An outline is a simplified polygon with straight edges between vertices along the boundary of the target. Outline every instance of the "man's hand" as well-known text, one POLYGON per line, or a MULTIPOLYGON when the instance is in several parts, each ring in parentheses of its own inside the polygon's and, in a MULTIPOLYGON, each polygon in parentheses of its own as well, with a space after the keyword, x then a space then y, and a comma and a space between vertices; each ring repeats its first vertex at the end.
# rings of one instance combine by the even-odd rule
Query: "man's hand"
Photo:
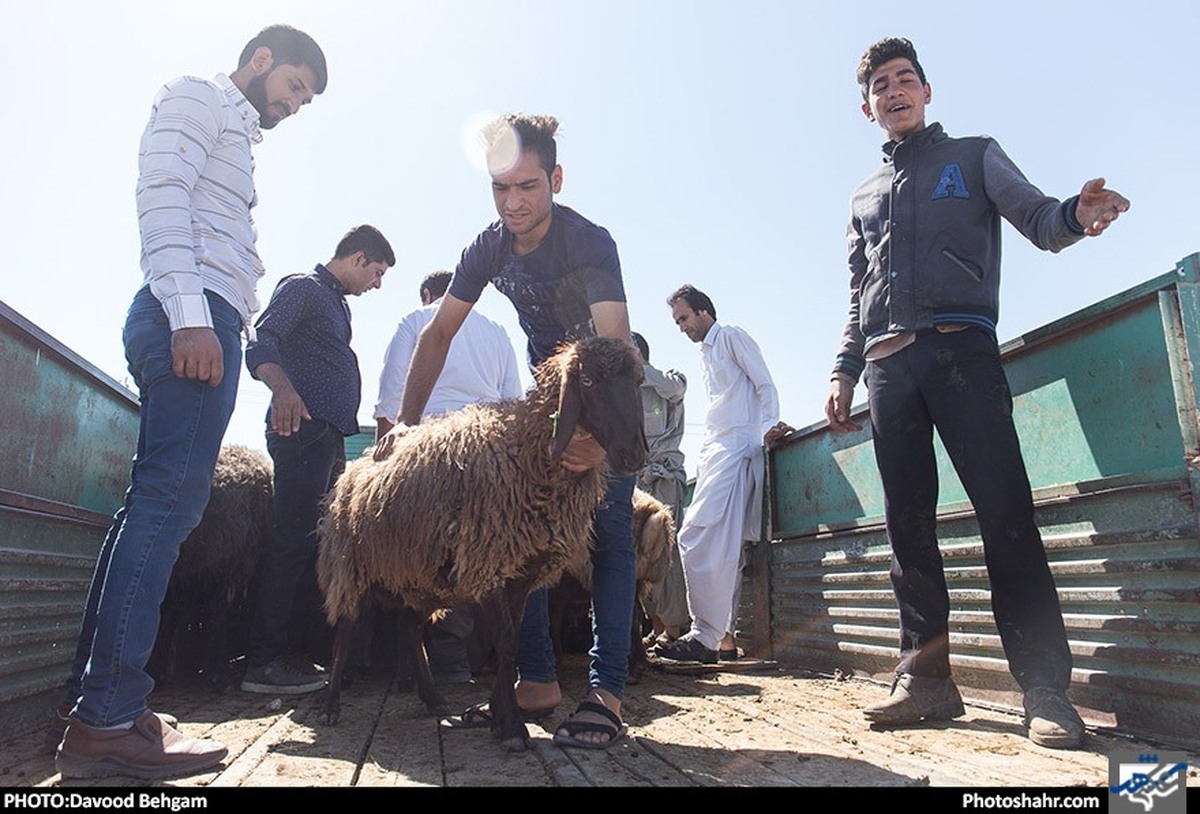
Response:
POLYGON ((844 433, 861 431, 863 426, 850 420, 849 415, 853 396, 854 384, 836 377, 831 383, 831 390, 825 406, 825 413, 831 429, 836 433, 844 433))
POLYGON ((175 330, 171 333, 171 347, 173 372, 176 377, 197 380, 215 387, 219 385, 223 378, 223 351, 220 342, 212 328, 206 327, 189 327, 175 330))
POLYGON ((606 454, 604 450, 589 432, 577 427, 574 431, 571 440, 564 450, 560 460, 562 467, 573 473, 582 473, 593 469, 601 464, 606 454))
POLYGON ((780 420, 778 423, 768 430, 764 437, 764 445, 768 447, 772 445, 775 441, 794 431, 794 428, 780 420))
POLYGON ((398 439, 408 432, 410 426, 402 422, 395 425, 377 440, 372 453, 373 460, 377 461, 383 461, 392 454, 398 439))
POLYGON ((1097 236, 1102 232, 1123 212, 1129 210, 1130 202, 1117 192, 1105 188, 1105 178, 1095 178, 1084 184, 1076 205, 1075 218, 1089 236, 1097 236))
POLYGON ((299 430, 302 419, 312 419, 301 397, 290 384, 274 390, 270 407, 271 421, 271 430, 282 436, 288 436, 299 430))

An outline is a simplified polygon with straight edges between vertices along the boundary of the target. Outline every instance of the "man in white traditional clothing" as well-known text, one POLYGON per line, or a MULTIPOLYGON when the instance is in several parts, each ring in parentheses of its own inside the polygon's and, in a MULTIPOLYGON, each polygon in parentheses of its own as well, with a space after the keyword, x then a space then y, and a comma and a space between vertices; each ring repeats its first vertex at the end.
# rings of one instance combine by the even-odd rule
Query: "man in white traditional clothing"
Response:
POLYGON ((763 448, 793 429, 779 420, 778 394, 757 344, 742 328, 717 323, 715 306, 707 295, 690 285, 681 286, 668 299, 674 322, 694 342, 701 344, 704 381, 709 400, 693 498, 678 536, 692 624, 689 632, 675 641, 654 647, 656 656, 666 659, 714 664, 721 658, 737 658, 733 630, 734 604, 740 582, 743 540, 757 540, 760 534, 763 475, 763 448))

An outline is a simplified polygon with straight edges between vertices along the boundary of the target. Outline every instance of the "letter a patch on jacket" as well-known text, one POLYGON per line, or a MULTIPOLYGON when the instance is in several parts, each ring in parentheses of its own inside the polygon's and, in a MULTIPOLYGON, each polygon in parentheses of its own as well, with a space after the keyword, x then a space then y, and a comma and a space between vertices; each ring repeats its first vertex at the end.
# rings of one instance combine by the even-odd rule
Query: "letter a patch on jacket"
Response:
POLYGON ((969 199, 970 197, 961 168, 957 163, 946 164, 942 170, 936 187, 930 199, 941 199, 953 196, 962 199, 969 199))

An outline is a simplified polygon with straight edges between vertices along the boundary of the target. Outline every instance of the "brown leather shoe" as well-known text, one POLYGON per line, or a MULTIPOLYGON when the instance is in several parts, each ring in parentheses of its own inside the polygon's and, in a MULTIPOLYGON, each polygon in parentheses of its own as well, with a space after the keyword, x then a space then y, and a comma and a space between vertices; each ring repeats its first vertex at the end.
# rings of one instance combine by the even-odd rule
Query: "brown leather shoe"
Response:
POLYGON ((64 778, 91 778, 123 775, 147 779, 158 779, 196 773, 215 766, 229 753, 224 745, 210 740, 187 738, 148 709, 135 720, 131 729, 111 730, 97 729, 84 724, 77 718, 71 718, 62 742, 56 754, 56 766, 64 778))
MULTIPOLYGON (((49 755, 55 755, 58 745, 62 742, 74 705, 70 703, 62 703, 50 715, 50 720, 45 731, 45 736, 42 753, 49 755)), ((178 719, 171 714, 155 712, 154 714, 168 726, 174 728, 178 728, 178 719)))

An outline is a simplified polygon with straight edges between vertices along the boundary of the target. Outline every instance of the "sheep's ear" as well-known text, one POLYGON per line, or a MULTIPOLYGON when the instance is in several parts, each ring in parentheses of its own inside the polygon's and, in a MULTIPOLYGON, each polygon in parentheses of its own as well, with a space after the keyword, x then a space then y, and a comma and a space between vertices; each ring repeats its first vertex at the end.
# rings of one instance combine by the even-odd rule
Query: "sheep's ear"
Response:
POLYGON ((582 397, 578 383, 574 375, 563 375, 558 408, 555 418, 553 447, 551 454, 554 459, 558 460, 571 440, 582 409, 582 397))

